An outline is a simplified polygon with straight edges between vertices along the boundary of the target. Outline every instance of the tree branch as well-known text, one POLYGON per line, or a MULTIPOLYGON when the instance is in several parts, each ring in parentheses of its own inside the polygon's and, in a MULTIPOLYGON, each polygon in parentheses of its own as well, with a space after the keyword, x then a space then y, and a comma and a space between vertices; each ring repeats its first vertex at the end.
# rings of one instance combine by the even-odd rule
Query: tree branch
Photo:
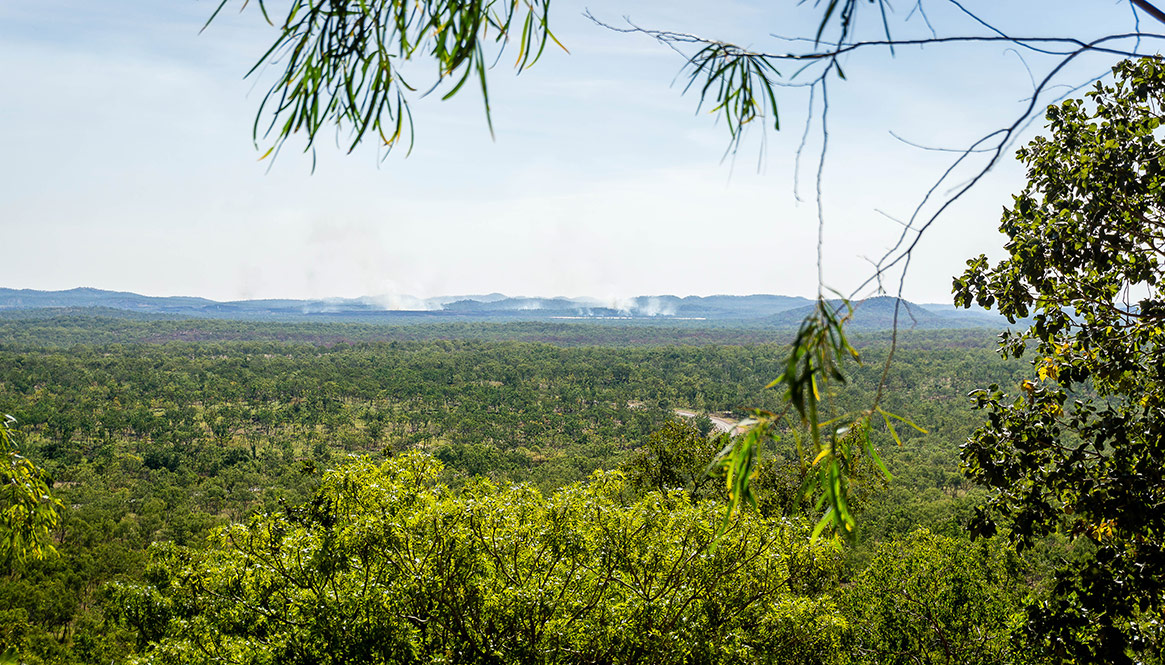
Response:
POLYGON ((1134 5, 1144 11, 1159 22, 1165 23, 1165 12, 1163 12, 1146 0, 1130 0, 1134 5))

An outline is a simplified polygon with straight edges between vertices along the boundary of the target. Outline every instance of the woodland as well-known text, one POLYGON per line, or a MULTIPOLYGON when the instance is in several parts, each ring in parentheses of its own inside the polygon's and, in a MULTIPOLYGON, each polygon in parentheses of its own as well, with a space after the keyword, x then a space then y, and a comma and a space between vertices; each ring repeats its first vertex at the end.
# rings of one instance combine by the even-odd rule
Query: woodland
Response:
MULTIPOLYGON (((850 329, 851 303, 820 298, 788 344, 748 329, 468 323, 414 328, 130 319, 75 311, 0 318, 0 442, 5 458, 0 537, 0 660, 23 663, 1162 663, 1165 659, 1165 367, 1160 286, 1165 245, 1161 135, 1165 66, 1159 56, 1122 61, 1084 97, 1047 106, 1045 133, 1017 152, 1028 182, 1002 213, 1005 259, 971 258, 953 284, 956 305, 993 308, 1014 324, 1006 332, 895 330, 863 336, 850 329), (745 431, 729 438, 716 423, 740 421, 745 431)), ((312 145, 322 126, 351 129, 351 147, 376 134, 387 149, 412 139, 407 90, 393 66, 425 47, 454 89, 477 77, 488 115, 486 33, 503 47, 522 21, 518 68, 532 64, 550 41, 546 3, 296 2, 261 61, 289 56, 258 115, 273 114, 267 157, 294 135, 312 145)), ((748 122, 776 123, 777 64, 814 63, 823 145, 827 81, 843 80, 842 56, 865 46, 894 46, 885 1, 832 0, 814 4, 821 25, 804 53, 766 54, 691 35, 631 28, 667 45, 687 44, 690 78, 728 126, 734 150, 748 122), (854 17, 868 5, 880 10, 885 40, 858 41, 854 17)), ((1093 39, 1012 37, 981 20, 994 37, 932 35, 926 42, 988 39, 1048 53, 1060 61, 1038 82, 1021 117, 956 156, 989 155, 985 174, 1039 110, 1060 70, 1083 53, 1135 59, 1158 34, 1141 32, 1141 15, 1165 24, 1165 15, 1145 0, 1132 0, 1135 31, 1093 39)), ((923 214, 929 194, 869 283, 906 268, 919 236, 979 178, 975 175, 923 214)))
MULTIPOLYGON (((873 432, 893 481, 871 466, 855 470, 852 493, 861 532, 852 544, 809 536, 817 510, 801 491, 805 471, 789 450, 770 448, 756 476, 757 506, 734 517, 719 535, 727 490, 705 470, 724 443, 708 418, 678 418, 676 408, 740 418, 751 407, 776 407, 782 396, 763 387, 784 362, 785 344, 681 343, 664 338, 634 346, 601 343, 608 328, 578 325, 577 336, 601 340, 587 344, 488 340, 496 324, 467 325, 462 337, 418 326, 415 340, 311 341, 273 339, 303 325, 230 323, 244 339, 141 342, 138 334, 157 323, 68 315, 30 320, 26 338, 0 346, 0 404, 16 418, 21 451, 48 472, 62 508, 51 538, 59 555, 10 566, 0 585, 3 643, 29 662, 830 662, 924 662, 1014 662, 1010 636, 1026 595, 1040 593, 1049 567, 1076 547, 1052 538, 1022 556, 996 538, 972 543, 965 529, 984 493, 958 473, 959 447, 979 422, 966 393, 989 383, 1016 385, 1021 368, 998 359, 991 330, 905 333, 891 371, 892 407, 925 428, 873 432)), ((860 405, 876 390, 888 343, 876 337, 859 343, 863 360, 834 399, 860 405)), ((224 331, 224 322, 169 322, 209 338, 224 331)), ((346 327, 337 324, 315 332, 336 335, 346 327)))

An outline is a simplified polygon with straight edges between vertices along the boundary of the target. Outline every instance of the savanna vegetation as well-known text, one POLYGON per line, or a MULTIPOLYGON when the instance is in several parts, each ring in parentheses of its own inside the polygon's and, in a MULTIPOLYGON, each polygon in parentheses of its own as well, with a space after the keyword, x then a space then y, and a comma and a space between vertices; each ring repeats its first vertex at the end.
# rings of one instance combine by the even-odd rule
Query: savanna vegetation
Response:
MULTIPOLYGON (((381 342, 373 330, 354 343, 328 331, 233 333, 217 322, 202 342, 140 336, 150 323, 45 319, 17 331, 0 349, 0 410, 16 417, 3 425, 5 523, 0 638, 3 659, 19 662, 724 663, 1161 663, 1165 501, 1161 342, 1161 103, 1165 69, 1157 59, 1119 65, 1115 84, 1049 110, 1051 136, 1021 150, 1030 183, 1003 215, 1009 257, 993 265, 980 256, 955 283, 957 303, 996 306, 1012 320, 1032 317, 1032 326, 1003 337, 998 359, 990 340, 963 333, 900 333, 899 344, 845 338, 841 310, 822 299, 792 344, 674 344, 666 335, 603 344, 609 330, 564 345, 492 340, 488 325, 449 340, 446 331, 381 342), (768 442, 798 442, 797 447, 728 442, 712 418, 751 415, 768 442), (820 533, 832 513, 838 531, 820 533), (1029 353, 1031 364, 1003 363, 1029 353)), ((480 47, 465 43, 446 54, 451 71, 484 71, 480 47)), ((752 119, 757 105, 733 93, 719 108, 752 119)), ((522 53, 551 37, 531 17, 522 53)), ((403 138, 399 101, 390 140, 403 138)), ((711 78, 736 74, 739 56, 711 78)), ((309 143, 321 116, 310 110, 309 143)))
MULTIPOLYGON (((48 472, 63 508, 51 536, 60 556, 10 565, 0 586, 5 608, 1 638, 26 662, 237 662, 628 662, 881 662, 893 650, 963 661, 1000 662, 1022 602, 1065 548, 1052 541, 1025 559, 998 542, 971 545, 964 528, 984 496, 958 473, 959 447, 979 421, 966 394, 980 385, 1017 383, 1017 370, 996 357, 990 331, 929 331, 904 335, 890 377, 890 408, 910 415, 927 433, 904 427, 872 434, 894 478, 889 484, 873 466, 855 469, 852 494, 861 534, 851 547, 808 537, 818 512, 801 491, 805 471, 792 451, 768 450, 756 478, 757 508, 737 513, 710 549, 724 516, 725 483, 705 472, 724 442, 710 419, 676 417, 676 409, 737 418, 749 407, 777 408, 781 395, 763 388, 788 353, 783 344, 587 345, 482 341, 488 325, 462 339, 317 343, 272 340, 283 324, 253 325, 258 341, 107 342, 111 334, 134 340, 139 322, 67 317, 68 339, 55 327, 0 348, 0 406, 18 419, 14 431, 22 452, 48 472), (914 597, 921 589, 947 608, 931 617, 896 615, 903 594, 914 597), (990 641, 939 638, 970 621, 990 628, 990 641), (892 587, 877 580, 906 570, 920 589, 892 587), (976 615, 947 589, 973 594, 976 615)), ((864 404, 878 385, 886 340, 858 341, 865 362, 832 397, 840 403, 864 404)), ((221 322, 182 322, 190 330, 218 331, 221 322)), ((609 334, 582 326, 578 337, 609 334)))

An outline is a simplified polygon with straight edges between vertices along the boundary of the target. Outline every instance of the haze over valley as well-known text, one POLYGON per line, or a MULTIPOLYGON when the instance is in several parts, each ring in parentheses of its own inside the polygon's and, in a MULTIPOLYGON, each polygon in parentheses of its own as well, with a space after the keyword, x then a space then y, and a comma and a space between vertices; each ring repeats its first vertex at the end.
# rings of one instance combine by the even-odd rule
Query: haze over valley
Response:
MULTIPOLYGON (((249 300, 222 302, 195 297, 157 297, 87 288, 56 291, 0 288, 0 312, 60 309, 84 311, 102 309, 111 314, 143 314, 176 317, 234 319, 260 321, 350 321, 368 323, 479 321, 620 321, 657 323, 702 321, 715 324, 781 328, 796 327, 813 308, 813 301, 803 297, 776 295, 743 295, 687 296, 659 295, 614 299, 550 297, 511 297, 500 293, 422 298, 402 295, 304 300, 249 300)), ((1006 322, 1000 317, 977 309, 966 310, 940 305, 922 305, 903 301, 899 310, 899 325, 905 329, 977 328, 998 327, 1006 322)), ((854 302, 853 326, 859 329, 889 329, 893 323, 896 300, 886 296, 854 302)), ((833 306, 845 310, 839 300, 833 306)))

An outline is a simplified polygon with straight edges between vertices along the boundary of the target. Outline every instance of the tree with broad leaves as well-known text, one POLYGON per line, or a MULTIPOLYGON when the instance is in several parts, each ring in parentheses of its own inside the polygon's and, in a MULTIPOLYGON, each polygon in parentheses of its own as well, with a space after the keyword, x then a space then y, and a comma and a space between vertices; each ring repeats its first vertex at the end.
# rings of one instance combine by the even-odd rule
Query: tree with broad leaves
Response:
POLYGON ((16 564, 31 558, 41 558, 55 553, 50 533, 59 521, 57 511, 62 505, 52 496, 45 473, 16 450, 12 432, 15 418, 3 413, 0 417, 0 570, 8 571, 16 564))
POLYGON ((691 502, 685 491, 651 492, 631 502, 621 472, 603 472, 547 496, 528 485, 495 486, 482 480, 454 490, 440 483, 441 464, 433 458, 413 451, 377 465, 365 457, 326 473, 310 504, 265 515, 216 531, 205 549, 189 550, 168 543, 155 545, 145 584, 110 585, 117 622, 136 632, 140 650, 136 663, 421 663, 577 665, 581 663, 844 664, 846 624, 828 590, 836 586, 842 559, 824 543, 810 543, 796 521, 745 514, 732 521, 727 538, 714 550, 716 504, 691 502))
POLYGON ((1032 376, 1009 394, 996 385, 972 394, 988 420, 963 447, 963 471, 992 492, 972 525, 978 534, 1006 533, 1022 549, 1055 532, 1085 543, 1086 561, 1065 564, 1057 571, 1050 599, 1028 609, 1029 636, 1062 662, 1139 663, 1137 654, 1162 652, 1161 610, 1165 604, 1165 344, 1165 144, 1161 136, 1165 113, 1165 62, 1154 58, 1118 64, 1113 85, 1099 85, 1083 100, 1070 100, 1047 110, 1050 137, 1036 139, 1018 153, 1028 168, 1028 184, 1004 213, 1000 229, 1008 236, 1007 258, 992 266, 983 255, 968 262, 968 269, 954 284, 958 304, 996 307, 1013 321, 1031 316, 1031 326, 1023 332, 1003 335, 999 350, 1007 357, 1032 356, 1032 376))

